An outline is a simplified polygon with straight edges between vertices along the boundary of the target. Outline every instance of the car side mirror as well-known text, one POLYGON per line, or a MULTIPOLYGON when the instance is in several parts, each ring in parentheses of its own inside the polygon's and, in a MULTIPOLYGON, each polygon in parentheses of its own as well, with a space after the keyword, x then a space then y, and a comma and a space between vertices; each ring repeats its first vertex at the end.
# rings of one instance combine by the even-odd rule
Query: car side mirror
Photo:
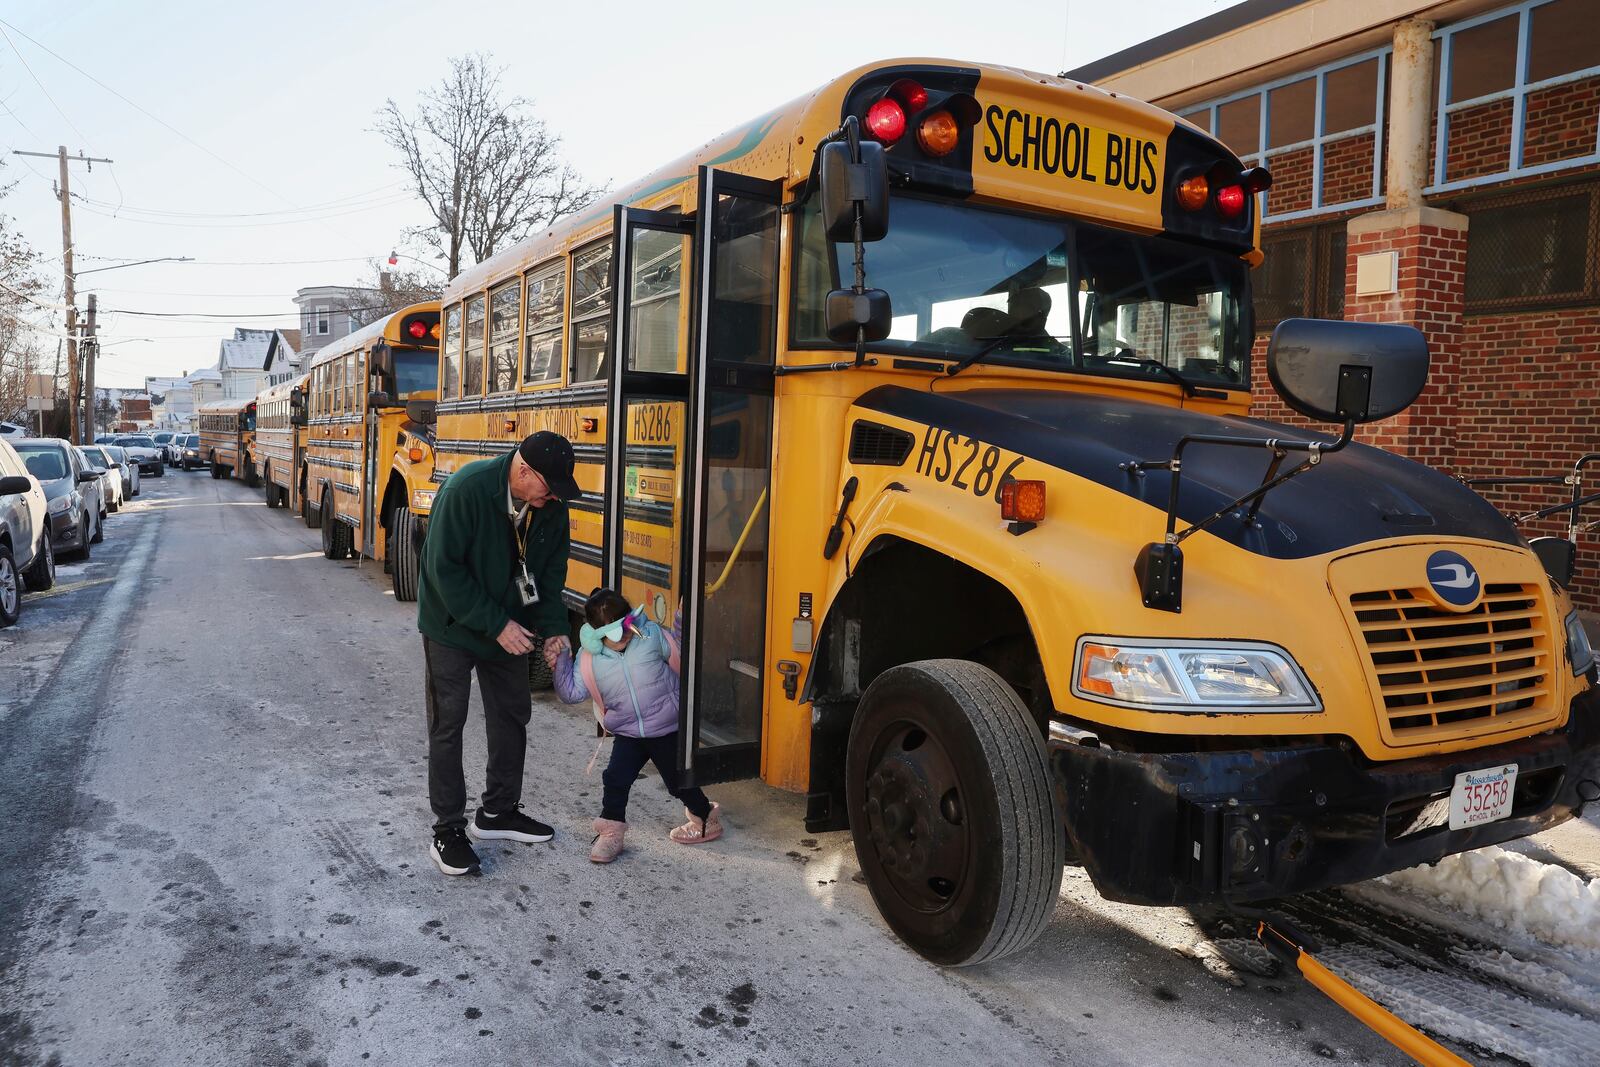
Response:
POLYGON ((1293 318, 1282 321, 1274 331, 1267 351, 1267 372, 1273 388, 1289 407, 1307 417, 1325 422, 1362 424, 1388 418, 1406 409, 1417 399, 1427 382, 1430 360, 1426 339, 1420 331, 1408 325, 1293 318))
POLYGON ((819 150, 819 172, 821 217, 828 240, 839 243, 855 241, 855 211, 859 204, 861 211, 861 240, 867 242, 880 240, 886 235, 888 227, 888 182, 886 161, 881 143, 861 140, 858 144, 860 163, 852 161, 850 144, 842 140, 824 144, 819 150))
POLYGON ((374 409, 392 406, 393 400, 388 392, 381 390, 373 390, 368 393, 367 400, 367 408, 374 409))
POLYGON ((32 489, 32 480, 26 476, 0 476, 0 496, 7 496, 26 494, 32 489))
POLYGON ((868 289, 858 293, 850 289, 839 289, 828 292, 825 307, 826 332, 831 341, 842 344, 853 344, 857 339, 859 330, 864 330, 864 340, 868 342, 881 341, 889 335, 892 322, 891 296, 882 289, 868 289))
POLYGON ((432 399, 412 399, 407 402, 405 410, 408 420, 419 425, 428 426, 436 423, 436 401, 432 399))
POLYGON ((86 484, 94 482, 98 480, 102 472, 98 473, 93 469, 87 469, 79 472, 76 476, 75 481, 79 484, 86 484))

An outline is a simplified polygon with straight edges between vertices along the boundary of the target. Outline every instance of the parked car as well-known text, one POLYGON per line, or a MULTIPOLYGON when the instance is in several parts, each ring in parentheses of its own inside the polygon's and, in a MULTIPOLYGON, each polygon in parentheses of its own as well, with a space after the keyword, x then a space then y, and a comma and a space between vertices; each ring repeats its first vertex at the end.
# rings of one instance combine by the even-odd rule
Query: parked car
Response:
POLYGON ((21 613, 21 585, 33 591, 48 589, 54 583, 55 569, 46 498, 38 480, 30 474, 23 460, 5 439, 0 437, 0 628, 13 625, 21 613))
POLYGON ((165 469, 164 452, 149 435, 126 434, 118 436, 111 442, 122 447, 127 451, 129 458, 139 465, 142 472, 158 477, 163 477, 165 469))
POLYGON ((101 444, 114 442, 116 438, 121 435, 115 434, 102 434, 94 437, 94 444, 101 444))
POLYGON ((30 436, 29 432, 24 426, 6 421, 0 421, 0 438, 11 440, 30 436))
POLYGON ((128 458, 125 450, 120 446, 112 444, 100 446, 118 464, 124 479, 123 485, 125 498, 130 499, 139 495, 141 490, 140 484, 141 476, 139 466, 128 458))
POLYGON ((151 437, 162 452, 164 462, 169 466, 176 466, 178 462, 175 452, 175 442, 179 434, 173 431, 157 431, 150 433, 151 437))
POLYGON ((201 451, 201 444, 199 434, 182 434, 180 448, 180 457, 179 462, 183 470, 188 471, 207 465, 204 456, 201 451))
POLYGON ((78 449, 88 465, 102 475, 104 496, 108 513, 117 513, 124 503, 124 482, 121 471, 116 462, 105 451, 106 445, 87 445, 78 449))
POLYGON ((87 561, 93 544, 103 540, 104 500, 100 476, 90 469, 72 445, 59 438, 28 438, 11 443, 32 476, 38 480, 46 498, 53 549, 57 556, 73 552, 87 561))

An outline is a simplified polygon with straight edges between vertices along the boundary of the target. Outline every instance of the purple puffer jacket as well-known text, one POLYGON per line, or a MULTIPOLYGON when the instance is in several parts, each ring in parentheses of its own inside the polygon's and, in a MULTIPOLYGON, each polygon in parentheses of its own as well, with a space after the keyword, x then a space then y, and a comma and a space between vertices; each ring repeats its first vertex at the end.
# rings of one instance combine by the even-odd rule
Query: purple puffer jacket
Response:
MULTIPOLYGON (((608 648, 593 657, 594 676, 605 706, 603 726, 613 734, 637 737, 660 737, 677 731, 679 718, 679 679, 668 663, 671 652, 666 633, 654 622, 649 620, 620 653, 608 648)), ((590 699, 582 674, 571 653, 563 650, 553 666, 554 689, 567 704, 580 703, 590 699)), ((680 637, 681 616, 675 620, 673 639, 680 637)), ((580 650, 578 656, 589 655, 580 650)))

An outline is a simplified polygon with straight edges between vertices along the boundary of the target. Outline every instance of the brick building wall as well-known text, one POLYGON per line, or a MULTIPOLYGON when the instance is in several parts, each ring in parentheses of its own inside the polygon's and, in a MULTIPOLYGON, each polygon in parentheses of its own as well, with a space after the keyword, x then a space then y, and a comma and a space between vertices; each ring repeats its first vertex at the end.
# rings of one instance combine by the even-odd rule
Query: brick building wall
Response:
MULTIPOLYGON (((1427 335, 1433 360, 1429 384, 1415 405, 1401 416, 1360 429, 1358 438, 1463 477, 1561 475, 1580 454, 1600 451, 1600 305, 1470 314, 1464 307, 1467 244, 1475 204, 1517 188, 1600 178, 1600 165, 1593 162, 1555 172, 1490 183, 1430 199, 1432 206, 1467 216, 1466 231, 1436 225, 1388 226, 1359 212, 1331 212, 1264 228, 1264 235, 1344 219, 1350 228, 1345 257, 1345 319, 1412 323, 1427 335), (1386 250, 1399 252, 1396 293, 1359 298, 1353 289, 1357 256, 1386 250)), ((1591 155, 1600 121, 1600 77, 1591 77, 1532 93, 1526 97, 1522 163, 1529 167, 1591 155)), ((1451 113, 1445 180, 1503 173, 1510 165, 1512 102, 1501 100, 1451 113)), ((1328 206, 1372 196, 1373 135, 1365 134, 1323 144, 1322 204, 1328 206)), ((1268 210, 1273 214, 1310 208, 1313 158, 1309 149, 1269 156, 1274 179, 1268 210)), ((1287 409, 1266 381, 1265 354, 1271 323, 1265 323, 1253 346, 1253 416, 1297 426, 1315 425, 1287 409)), ((1600 533, 1580 536, 1574 599, 1583 607, 1600 610, 1600 533)), ((1562 501, 1570 491, 1559 486, 1479 490, 1510 515, 1522 514, 1562 501)), ((1526 536, 1566 535, 1566 517, 1525 524, 1526 536)), ((1428 160, 1433 160, 1439 123, 1431 128, 1428 160)), ((1585 491, 1600 489, 1600 470, 1595 470, 1585 491)))

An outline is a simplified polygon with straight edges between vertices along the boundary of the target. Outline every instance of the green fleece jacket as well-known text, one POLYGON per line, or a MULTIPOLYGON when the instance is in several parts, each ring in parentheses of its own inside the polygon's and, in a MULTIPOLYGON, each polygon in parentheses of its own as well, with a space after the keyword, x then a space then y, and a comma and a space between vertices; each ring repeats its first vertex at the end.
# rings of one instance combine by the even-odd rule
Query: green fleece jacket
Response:
POLYGON ((423 547, 418 598, 418 629, 427 637, 487 659, 512 659, 495 640, 510 619, 543 636, 566 635, 570 623, 562 597, 566 581, 569 550, 568 507, 557 498, 531 509, 520 530, 514 532, 507 510, 507 488, 513 451, 501 457, 471 462, 452 474, 436 496, 423 547), (517 539, 526 530, 526 565, 539 593, 539 604, 523 607, 513 581, 523 571, 517 560, 517 539))

